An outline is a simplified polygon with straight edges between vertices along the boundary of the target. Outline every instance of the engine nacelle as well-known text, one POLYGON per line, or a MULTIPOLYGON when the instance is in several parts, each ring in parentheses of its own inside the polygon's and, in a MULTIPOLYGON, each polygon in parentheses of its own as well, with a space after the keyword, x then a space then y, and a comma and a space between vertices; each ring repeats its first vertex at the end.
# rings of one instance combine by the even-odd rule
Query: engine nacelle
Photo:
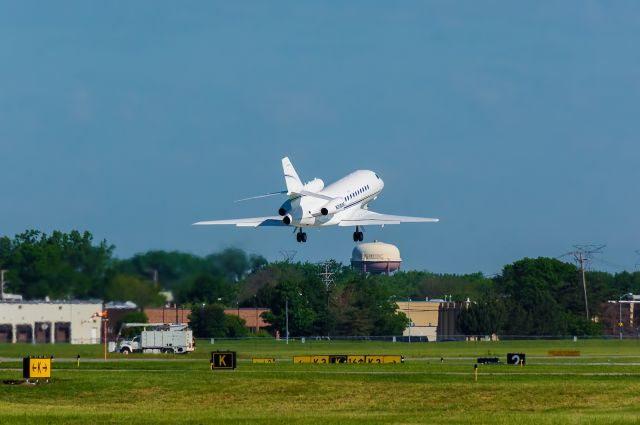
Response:
POLYGON ((283 217, 283 223, 287 225, 290 225, 292 221, 292 216, 289 214, 288 214, 283 217))
POLYGON ((331 215, 336 213, 343 208, 344 208, 344 200, 341 198, 335 198, 323 206, 320 211, 322 215, 327 216, 327 215, 331 215))
POLYGON ((290 212, 291 212, 292 208, 291 200, 288 200, 282 204, 278 211, 278 214, 283 217, 290 212))
POLYGON ((308 182, 304 185, 304 190, 316 193, 322 191, 324 188, 324 181, 318 178, 314 178, 314 179, 308 182))

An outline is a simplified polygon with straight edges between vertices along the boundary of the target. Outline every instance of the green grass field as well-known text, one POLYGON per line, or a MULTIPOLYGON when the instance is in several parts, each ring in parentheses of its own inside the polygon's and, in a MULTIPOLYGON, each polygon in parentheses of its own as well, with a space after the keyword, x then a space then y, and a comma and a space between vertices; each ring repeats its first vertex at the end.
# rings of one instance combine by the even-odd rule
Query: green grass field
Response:
POLYGON ((19 357, 27 354, 54 355, 53 383, 46 385, 0 385, 0 423, 140 423, 353 424, 368 423, 401 424, 437 423, 496 424, 637 423, 640 419, 640 342, 611 340, 553 341, 411 343, 296 341, 286 345, 284 341, 247 340, 241 341, 199 342, 197 352, 186 356, 160 355, 111 355, 108 362, 101 361, 102 346, 40 345, 0 345, 0 380, 16 379, 21 376, 19 357), (328 354, 401 354, 407 357, 406 363, 398 365, 293 365, 290 357, 295 354, 328 354), (475 357, 491 355, 502 358, 510 351, 527 353, 528 364, 524 367, 503 365, 479 366, 479 381, 474 381, 473 366, 475 357), (240 360, 235 371, 209 371, 209 351, 216 350, 237 350, 240 360), (549 350, 580 350, 581 357, 551 358, 546 355, 549 350), (278 359, 274 365, 252 365, 249 360, 252 356, 270 356, 278 359), (78 369, 73 359, 80 352, 81 364, 78 369))

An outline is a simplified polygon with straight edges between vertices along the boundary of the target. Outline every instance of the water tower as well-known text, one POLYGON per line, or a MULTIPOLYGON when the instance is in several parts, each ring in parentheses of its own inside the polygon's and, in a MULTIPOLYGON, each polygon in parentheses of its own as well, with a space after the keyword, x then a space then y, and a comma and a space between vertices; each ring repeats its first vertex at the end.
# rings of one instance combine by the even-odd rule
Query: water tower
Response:
POLYGON ((370 243, 361 243, 354 248, 352 253, 351 264, 354 269, 360 270, 366 273, 379 274, 384 273, 388 274, 400 270, 401 259, 399 250, 396 246, 378 241, 370 243))

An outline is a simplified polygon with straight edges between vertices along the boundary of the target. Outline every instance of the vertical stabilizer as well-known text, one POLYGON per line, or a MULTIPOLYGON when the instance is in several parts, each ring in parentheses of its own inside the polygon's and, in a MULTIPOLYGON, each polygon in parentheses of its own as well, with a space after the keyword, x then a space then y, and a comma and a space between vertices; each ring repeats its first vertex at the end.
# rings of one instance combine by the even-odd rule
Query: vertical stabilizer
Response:
POLYGON ((287 156, 282 159, 282 163, 284 174, 288 195, 290 195, 293 193, 300 193, 303 189, 303 185, 296 171, 287 156))

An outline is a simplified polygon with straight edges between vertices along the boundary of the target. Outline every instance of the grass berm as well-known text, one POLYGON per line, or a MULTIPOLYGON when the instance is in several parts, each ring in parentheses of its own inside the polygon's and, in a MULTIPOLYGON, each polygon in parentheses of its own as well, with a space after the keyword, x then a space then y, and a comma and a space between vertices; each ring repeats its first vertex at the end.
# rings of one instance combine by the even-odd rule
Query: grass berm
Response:
POLYGON ((54 355, 53 382, 47 385, 0 385, 0 423, 103 424, 117 423, 316 424, 351 424, 374 423, 386 424, 453 423, 478 424, 582 424, 586 423, 619 424, 637 423, 640 416, 640 341, 580 340, 420 343, 307 341, 303 343, 255 339, 257 340, 199 342, 197 352, 186 356, 168 355, 130 355, 110 354, 107 363, 102 360, 102 346, 0 344, 0 380, 9 380, 21 377, 21 356, 28 355, 54 355), (407 360, 402 365, 293 365, 290 357, 296 354, 403 354, 407 360), (496 356, 505 363, 507 352, 524 352, 527 356, 526 367, 505 365, 480 366, 478 383, 473 380, 475 357, 496 356), (234 350, 238 352, 238 368, 234 371, 210 371, 208 361, 211 350, 234 350), (581 357, 557 358, 547 356, 550 350, 579 350, 581 357), (251 364, 250 357, 276 357, 276 364, 251 364), (75 361, 77 354, 81 355, 80 368, 75 361))

